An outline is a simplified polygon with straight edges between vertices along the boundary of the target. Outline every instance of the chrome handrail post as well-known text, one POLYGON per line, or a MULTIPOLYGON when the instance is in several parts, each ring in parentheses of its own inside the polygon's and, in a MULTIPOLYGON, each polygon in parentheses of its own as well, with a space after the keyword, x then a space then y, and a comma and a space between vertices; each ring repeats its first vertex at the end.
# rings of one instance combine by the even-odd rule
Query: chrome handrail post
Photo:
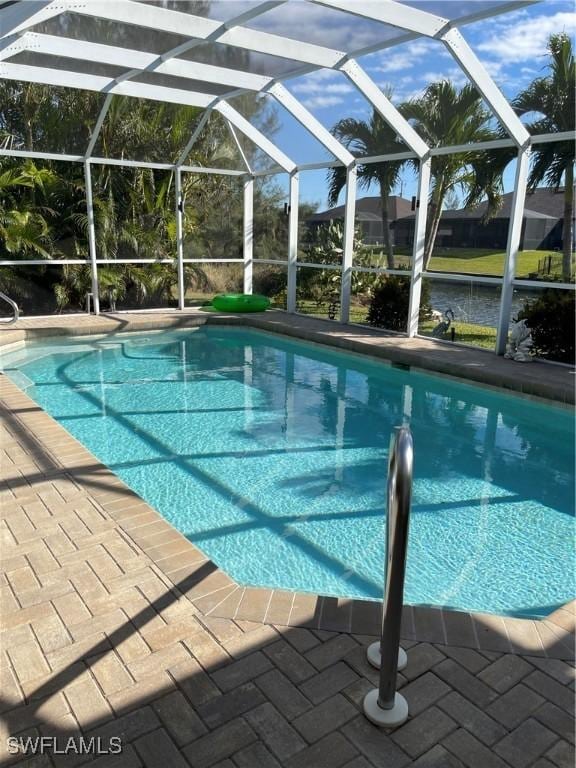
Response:
POLYGON ((13 313, 13 317, 8 319, 4 319, 0 320, 0 323, 6 325, 16 322, 19 318, 20 311, 18 306, 16 302, 2 292, 0 292, 0 298, 7 302, 12 307, 13 313))
POLYGON ((379 688, 369 692, 364 699, 364 713, 375 724, 387 727, 396 727, 408 718, 408 706, 404 698, 396 692, 397 673, 400 659, 401 665, 405 665, 405 654, 399 647, 401 628, 404 583, 412 489, 413 455, 413 445, 411 433, 408 427, 398 427, 391 439, 388 470, 388 493, 386 537, 386 582, 384 600, 381 642, 373 644, 368 651, 368 658, 374 665, 380 667, 379 688), (379 656, 378 665, 373 658, 376 652, 379 656))

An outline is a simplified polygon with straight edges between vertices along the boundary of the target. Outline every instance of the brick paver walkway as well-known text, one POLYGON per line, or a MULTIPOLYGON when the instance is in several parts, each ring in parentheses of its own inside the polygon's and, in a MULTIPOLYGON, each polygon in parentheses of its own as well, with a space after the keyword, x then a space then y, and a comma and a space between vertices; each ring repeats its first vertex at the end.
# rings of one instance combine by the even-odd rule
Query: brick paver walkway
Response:
POLYGON ((362 696, 378 681, 365 659, 365 647, 374 637, 219 618, 204 614, 194 599, 199 585, 215 575, 207 561, 191 574, 169 579, 161 561, 152 558, 156 522, 153 518, 138 527, 149 526, 146 551, 137 542, 127 522, 141 512, 132 499, 116 502, 117 514, 111 514, 106 500, 118 496, 119 482, 22 393, 4 379, 2 386, 5 404, 0 440, 2 470, 0 540, 3 570, 0 581, 2 627, 0 705, 0 760, 32 768, 85 764, 110 768, 210 768, 350 768, 455 767, 482 768, 561 768, 574 765, 574 667, 553 652, 559 642, 565 649, 573 631, 573 606, 561 612, 549 641, 536 655, 490 652, 426 642, 404 641, 410 663, 398 681, 410 706, 411 720, 396 730, 386 732, 369 724, 361 713, 362 696), (58 737, 57 747, 64 752, 70 737, 101 737, 93 743, 105 751, 120 737, 122 754, 56 754, 52 745, 44 755, 9 754, 7 737, 58 737))

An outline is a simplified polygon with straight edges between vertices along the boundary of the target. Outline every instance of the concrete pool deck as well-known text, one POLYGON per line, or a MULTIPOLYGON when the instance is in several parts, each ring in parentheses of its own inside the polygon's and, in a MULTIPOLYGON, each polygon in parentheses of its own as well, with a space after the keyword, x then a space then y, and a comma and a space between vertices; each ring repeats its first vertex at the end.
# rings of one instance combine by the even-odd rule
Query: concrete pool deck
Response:
MULTIPOLYGON (((85 755, 8 756, 6 735, 58 737, 60 745, 73 736, 122 737, 123 754, 94 756, 96 766, 259 768, 339 768, 394 767, 547 768, 573 764, 574 646, 574 602, 539 622, 432 609, 406 608, 402 636, 410 663, 398 680, 411 708, 411 720, 394 731, 380 731, 361 715, 362 698, 378 679, 365 660, 365 648, 378 629, 379 608, 370 603, 239 587, 127 487, 5 376, 1 376, 1 548, 2 758, 31 766, 78 765, 92 758, 85 755)), ((114 332, 198 324, 207 315, 192 311, 184 317, 169 313, 23 320, 15 330, 1 329, 0 344, 9 344, 40 335, 114 332)), ((497 366, 496 377, 529 376, 520 385, 525 393, 542 396, 553 389, 565 403, 571 371, 550 366, 519 366, 482 353, 477 366, 459 350, 457 363, 475 374, 497 366)), ((442 344, 375 335, 388 356, 421 355, 448 360, 442 344)), ((310 334, 337 334, 338 325, 308 318, 289 318, 310 334)), ((287 319, 281 312, 257 318, 278 331, 287 319)), ((367 343, 364 330, 341 326, 350 342, 367 343)), ((210 316, 210 322, 229 321, 225 316, 210 316)))

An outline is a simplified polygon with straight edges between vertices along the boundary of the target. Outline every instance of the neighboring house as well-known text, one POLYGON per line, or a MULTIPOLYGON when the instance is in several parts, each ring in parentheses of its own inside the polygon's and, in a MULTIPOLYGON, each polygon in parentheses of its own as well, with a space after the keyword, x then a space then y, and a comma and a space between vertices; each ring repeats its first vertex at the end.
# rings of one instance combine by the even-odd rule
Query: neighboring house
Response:
MULTIPOLYGON (((367 244, 384 244, 380 197, 365 197, 357 200, 355 218, 356 225, 361 231, 363 242, 367 244)), ((411 214, 412 210, 411 201, 398 196, 389 196, 388 201, 388 214, 391 225, 397 220, 411 214)), ((311 230, 326 222, 342 221, 344 217, 344 206, 340 205, 331 209, 313 214, 306 222, 311 230)))
MULTIPOLYGON (((482 220, 488 204, 483 202, 475 208, 443 211, 436 243, 439 247, 466 248, 506 248, 509 222, 513 193, 505 193, 502 206, 494 217, 484 224, 482 220)), ((527 195, 521 239, 521 250, 561 250, 564 206, 564 190, 556 192, 545 188, 539 188, 527 195)), ((394 244, 401 247, 412 246, 415 215, 410 201, 395 196, 390 198, 389 213, 394 244)), ((361 226, 364 243, 379 244, 383 242, 379 197, 368 197, 357 200, 356 221, 361 226)), ((308 219, 309 226, 317 226, 320 222, 343 219, 344 206, 340 206, 318 213, 308 219)))

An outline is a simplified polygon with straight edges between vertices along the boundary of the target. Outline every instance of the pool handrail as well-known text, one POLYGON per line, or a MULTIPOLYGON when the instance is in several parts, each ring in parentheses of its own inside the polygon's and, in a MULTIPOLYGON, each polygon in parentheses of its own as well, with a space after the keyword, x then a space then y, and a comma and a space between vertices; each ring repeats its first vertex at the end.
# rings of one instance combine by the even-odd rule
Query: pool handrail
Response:
POLYGON ((0 291, 0 298, 7 302, 12 308, 13 312, 13 316, 9 318, 1 318, 0 323, 6 325, 14 323, 19 319, 20 311, 17 303, 5 294, 0 291))
POLYGON ((413 441, 409 426, 396 427, 390 441, 387 494, 386 561, 386 577, 384 598, 381 641, 379 645, 379 665, 380 669, 379 688, 368 693, 364 701, 364 713, 373 723, 386 727, 398 726, 408 718, 408 706, 404 698, 396 690, 399 656, 405 660, 405 656, 399 646, 401 629, 404 584, 412 490, 413 462, 413 441))

